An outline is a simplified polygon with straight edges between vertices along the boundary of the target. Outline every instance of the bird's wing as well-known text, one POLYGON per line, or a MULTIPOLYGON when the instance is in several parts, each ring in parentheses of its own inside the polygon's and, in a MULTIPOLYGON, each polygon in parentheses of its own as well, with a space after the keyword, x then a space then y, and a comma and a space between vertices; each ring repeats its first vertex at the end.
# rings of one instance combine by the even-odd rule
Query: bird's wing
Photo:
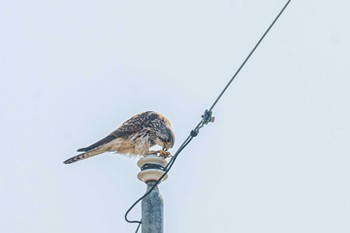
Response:
POLYGON ((150 122, 154 120, 160 116, 157 113, 153 112, 149 111, 151 112, 146 112, 136 115, 125 122, 117 129, 110 134, 106 137, 95 143, 85 148, 81 148, 77 150, 78 152, 85 151, 85 152, 102 146, 114 140, 115 139, 120 137, 127 138, 137 132, 139 132, 148 127, 150 122))
POLYGON ((87 147, 78 149, 77 151, 80 152, 84 152, 89 151, 93 149, 97 148, 108 143, 117 138, 117 137, 111 134, 106 137, 91 145, 87 147))
POLYGON ((125 122, 116 130, 109 135, 113 135, 117 137, 122 137, 126 138, 133 134, 137 132, 139 132, 147 128, 151 127, 150 123, 156 119, 160 117, 159 116, 156 112, 148 111, 150 112, 146 112, 136 115, 125 122))

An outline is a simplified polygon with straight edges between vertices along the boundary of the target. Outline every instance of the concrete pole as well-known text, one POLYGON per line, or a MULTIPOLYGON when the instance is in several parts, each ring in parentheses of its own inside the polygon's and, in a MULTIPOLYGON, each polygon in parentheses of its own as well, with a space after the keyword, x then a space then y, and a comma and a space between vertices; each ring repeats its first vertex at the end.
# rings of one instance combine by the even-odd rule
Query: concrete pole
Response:
MULTIPOLYGON (((151 192, 150 194, 143 199, 141 204, 142 212, 142 233, 164 233, 164 210, 163 199, 159 191, 158 186, 156 186, 151 192)), ((138 174, 138 178, 142 181, 146 183, 147 187, 146 192, 150 190, 156 182, 164 173, 163 167, 164 168, 168 162, 163 158, 159 157, 156 155, 149 155, 138 161, 138 166, 142 169, 138 174)), ((164 181, 167 177, 167 174, 163 179, 164 181)))

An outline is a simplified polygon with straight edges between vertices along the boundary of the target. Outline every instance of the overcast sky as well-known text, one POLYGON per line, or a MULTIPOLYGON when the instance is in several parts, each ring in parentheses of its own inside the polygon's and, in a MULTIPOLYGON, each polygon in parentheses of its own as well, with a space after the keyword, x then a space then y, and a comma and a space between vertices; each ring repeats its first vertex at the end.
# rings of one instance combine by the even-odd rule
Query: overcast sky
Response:
MULTIPOLYGON (((133 115, 148 110, 160 112, 171 120, 177 139, 173 153, 200 120, 202 114, 212 103, 285 3, 277 0, 198 0, 64 1, 11 1, 3 0, 0 9, 0 117, 0 142, 1 152, 0 175, 0 233, 13 233, 134 232, 136 226, 124 222, 124 213, 133 202, 145 192, 145 185, 136 178, 138 172, 137 159, 108 153, 69 165, 62 164, 64 160, 77 154, 76 149, 89 145, 104 137, 133 115)), ((214 109, 215 123, 207 125, 180 156, 170 173, 168 180, 159 186, 165 200, 165 233, 217 232, 263 233, 350 233, 350 80, 349 61, 350 21, 348 1, 310 1, 293 1, 214 109)), ((140 207, 130 214, 131 219, 140 219, 140 207)))

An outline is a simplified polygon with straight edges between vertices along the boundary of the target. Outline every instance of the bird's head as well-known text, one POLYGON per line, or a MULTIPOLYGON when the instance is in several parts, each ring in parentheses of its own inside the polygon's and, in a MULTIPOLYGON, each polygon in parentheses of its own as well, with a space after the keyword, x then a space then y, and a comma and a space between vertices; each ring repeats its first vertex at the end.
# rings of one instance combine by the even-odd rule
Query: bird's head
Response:
POLYGON ((171 128, 170 127, 167 133, 167 136, 165 137, 163 149, 167 150, 173 147, 175 142, 175 136, 171 128))
POLYGON ((175 142, 175 135, 171 128, 171 124, 170 124, 169 120, 164 117, 164 121, 159 128, 159 130, 157 133, 157 135, 159 139, 159 143, 156 143, 164 148, 163 149, 163 150, 167 150, 173 147, 175 142))

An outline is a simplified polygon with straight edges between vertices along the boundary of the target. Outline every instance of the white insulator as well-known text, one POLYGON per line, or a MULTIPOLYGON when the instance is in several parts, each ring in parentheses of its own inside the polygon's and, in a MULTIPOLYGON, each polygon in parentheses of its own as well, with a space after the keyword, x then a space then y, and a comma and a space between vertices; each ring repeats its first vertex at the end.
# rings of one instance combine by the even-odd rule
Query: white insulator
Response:
MULTIPOLYGON (((163 158, 156 155, 151 154, 141 159, 137 162, 137 165, 141 168, 146 164, 153 168, 144 168, 146 169, 140 171, 137 176, 139 180, 144 181, 142 182, 154 181, 158 180, 164 173, 164 170, 162 170, 161 167, 156 168, 158 167, 156 166, 160 166, 164 167, 166 166, 168 162, 163 158)), ((168 175, 165 175, 162 180, 163 181, 167 179, 168 175)))

